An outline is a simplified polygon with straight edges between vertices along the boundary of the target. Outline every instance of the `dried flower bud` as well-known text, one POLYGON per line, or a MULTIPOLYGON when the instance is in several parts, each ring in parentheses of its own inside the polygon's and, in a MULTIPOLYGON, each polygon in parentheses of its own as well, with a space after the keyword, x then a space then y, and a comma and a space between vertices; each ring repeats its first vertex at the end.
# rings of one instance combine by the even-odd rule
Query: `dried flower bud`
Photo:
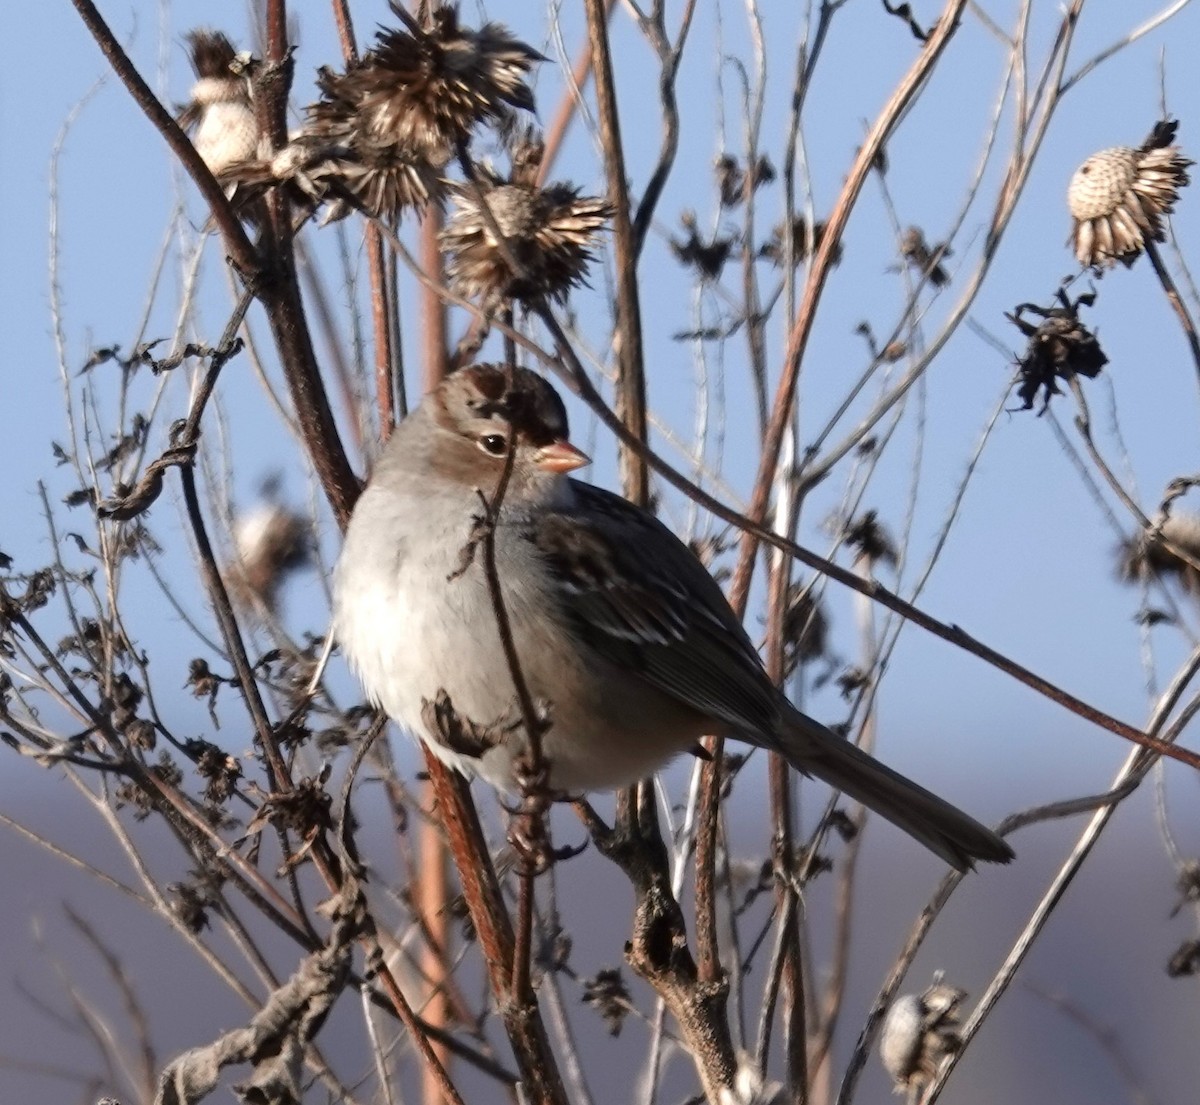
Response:
POLYGON ((719 156, 715 164, 721 207, 734 208, 741 204, 745 199, 748 176, 750 189, 756 191, 760 187, 776 180, 775 168, 765 155, 760 155, 755 164, 752 172, 748 174, 735 156, 726 153, 719 156))
POLYGON ((598 1011, 608 1027, 611 1036, 619 1036, 625 1017, 631 1009, 631 1001, 619 968, 603 968, 591 978, 583 981, 583 1000, 598 1011))
POLYGON ((790 674, 799 664, 813 661, 826 653, 828 640, 828 621, 820 604, 813 595, 811 586, 794 582, 789 589, 783 627, 785 673, 790 674))
POLYGON ((864 562, 872 572, 877 564, 883 563, 895 566, 898 561, 898 555, 893 541, 886 529, 879 521, 876 510, 867 510, 859 517, 848 521, 843 536, 847 545, 854 550, 856 562, 864 562))
POLYGON ((1180 898, 1169 916, 1175 917, 1186 905, 1200 903, 1200 860, 1194 859, 1189 859, 1182 862, 1177 879, 1177 886, 1180 898))
POLYGON ((1089 157, 1072 177, 1066 197, 1073 220, 1073 242, 1077 259, 1084 266, 1111 267, 1118 261, 1130 266, 1144 249, 1147 241, 1161 241, 1164 237, 1163 218, 1172 212, 1179 190, 1191 181, 1186 170, 1193 164, 1172 144, 1178 127, 1177 121, 1165 120, 1158 123, 1142 147, 1111 147, 1089 157))
POLYGON ((933 1078, 942 1060, 961 1049, 958 1010, 967 993, 942 983, 942 972, 935 972, 932 986, 922 994, 903 995, 894 1001, 884 1018, 879 1047, 882 1063, 893 1080, 895 1093, 918 1095, 933 1078))
POLYGON ((1173 953, 1168 962, 1166 969, 1168 976, 1172 978, 1195 976, 1200 973, 1200 940, 1187 940, 1173 953))

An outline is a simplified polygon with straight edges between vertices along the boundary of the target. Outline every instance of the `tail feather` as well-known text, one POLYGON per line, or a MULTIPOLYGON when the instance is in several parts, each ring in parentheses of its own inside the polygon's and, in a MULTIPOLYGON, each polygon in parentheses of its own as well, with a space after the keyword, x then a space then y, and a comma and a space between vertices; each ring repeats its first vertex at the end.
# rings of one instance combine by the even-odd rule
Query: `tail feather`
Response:
POLYGON ((816 776, 887 819, 961 872, 973 868, 975 860, 1008 863, 1015 853, 1003 839, 970 816, 799 712, 792 712, 771 743, 761 742, 784 756, 798 771, 816 776))

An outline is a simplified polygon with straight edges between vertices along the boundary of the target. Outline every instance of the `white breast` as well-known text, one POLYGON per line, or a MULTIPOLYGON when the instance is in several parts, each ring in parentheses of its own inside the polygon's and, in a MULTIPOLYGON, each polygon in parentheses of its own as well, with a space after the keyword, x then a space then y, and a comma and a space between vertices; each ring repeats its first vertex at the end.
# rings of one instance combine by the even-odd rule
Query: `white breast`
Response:
MULTIPOLYGON (((445 690, 458 717, 496 728, 519 721, 511 669, 505 660, 479 548, 468 570, 453 579, 446 578, 459 566, 476 508, 449 509, 433 514, 419 501, 368 487, 351 522, 334 580, 335 632, 344 653, 372 700, 399 724, 416 734, 445 762, 467 774, 477 774, 510 793, 519 789, 513 769, 523 750, 520 734, 476 760, 431 741, 422 718, 423 706, 445 690)), ((557 619, 553 583, 535 557, 530 541, 508 526, 497 534, 497 566, 522 670, 536 704, 547 706, 552 727, 544 743, 554 788, 570 791, 612 789, 641 779, 698 739, 703 730, 692 713, 620 672, 581 645, 557 619)))

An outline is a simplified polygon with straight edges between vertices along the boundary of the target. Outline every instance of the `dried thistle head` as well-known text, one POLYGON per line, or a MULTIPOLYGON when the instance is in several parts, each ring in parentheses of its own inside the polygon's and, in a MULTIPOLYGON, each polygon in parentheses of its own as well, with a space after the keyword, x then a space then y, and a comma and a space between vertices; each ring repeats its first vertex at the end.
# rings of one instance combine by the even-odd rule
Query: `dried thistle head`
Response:
POLYGON ((231 573, 235 595, 247 604, 273 613, 277 607, 280 590, 290 576, 310 562, 312 551, 312 527, 308 519, 269 499, 238 518, 233 529, 238 560, 231 573))
POLYGON ((467 298, 479 297, 488 311, 515 300, 528 303, 546 300, 563 301, 574 286, 583 285, 597 235, 613 212, 612 205, 602 198, 581 196, 572 184, 553 183, 539 187, 534 183, 540 161, 540 142, 526 136, 513 151, 513 171, 507 180, 485 169, 480 171, 475 182, 453 187, 455 210, 440 237, 447 256, 446 275, 455 291, 467 298))
POLYGON ((895 1092, 902 1095, 921 1091, 933 1079, 942 1060, 961 1049, 958 1010, 966 995, 965 991, 946 985, 940 971, 935 974, 932 986, 921 994, 902 995, 892 1004, 885 1017, 880 1037, 879 1050, 884 1067, 892 1078, 895 1092))
MULTIPOLYGON (((786 264, 787 243, 790 238, 792 260, 794 265, 807 262, 820 246, 826 232, 826 224, 820 221, 814 222, 810 236, 807 219, 800 214, 792 218, 790 225, 781 222, 773 230, 770 238, 760 247, 759 255, 771 260, 776 266, 781 267, 786 264)), ((831 260, 832 265, 840 264, 843 253, 841 242, 834 244, 831 260)))
POLYGON ((871 509, 856 518, 847 519, 842 532, 843 539, 854 552, 856 563, 863 563, 871 572, 879 563, 895 566, 898 562, 898 555, 894 542, 884 525, 879 521, 877 511, 871 509))
POLYGON ((1057 379, 1069 380, 1078 375, 1094 378, 1108 361, 1096 337, 1079 319, 1079 307, 1092 305, 1096 296, 1091 293, 1082 295, 1072 302, 1060 288, 1059 297, 1060 306, 1044 309, 1031 304, 1022 304, 1005 316, 1021 329, 1029 339, 1026 353, 1019 362, 1018 396, 1022 401, 1022 409, 1031 409, 1040 390, 1044 392, 1044 400, 1039 414, 1045 412, 1052 396, 1060 393, 1057 379), (1042 321, 1036 325, 1024 319, 1026 311, 1040 316, 1042 321))
POLYGON ((632 1007, 631 1001, 620 968, 602 968, 592 977, 583 981, 583 1001, 598 1011, 608 1027, 609 1034, 614 1037, 619 1036, 626 1016, 632 1007))
POLYGON ((456 4, 436 5, 423 25, 393 0, 391 10, 404 24, 403 28, 381 29, 375 45, 359 65, 346 72, 341 92, 356 104, 361 128, 384 143, 399 142, 431 159, 444 161, 480 122, 506 119, 514 108, 534 110, 534 98, 525 78, 542 55, 517 39, 500 23, 487 23, 475 30, 461 25, 456 4))
POLYGON ((704 282, 718 279, 733 248, 733 238, 726 236, 716 236, 706 242, 700 235, 695 213, 685 210, 679 218, 686 236, 681 239, 671 238, 668 243, 675 257, 684 265, 695 269, 704 282))
POLYGON ((731 208, 739 206, 745 199, 747 186, 752 191, 772 182, 777 178, 773 163, 764 155, 760 155, 749 172, 743 167, 736 157, 724 152, 716 160, 714 165, 722 207, 731 208))
POLYGON ((1111 147, 1089 157, 1073 175, 1066 194, 1073 221, 1073 240, 1076 257, 1082 266, 1111 267, 1118 261, 1130 266, 1149 242, 1164 239, 1163 217, 1171 213, 1178 198, 1178 190, 1190 182, 1187 169, 1192 164, 1173 143, 1179 122, 1166 119, 1158 123, 1142 147, 1111 147))
POLYGON ((799 664, 813 661, 826 654, 828 648, 829 622, 819 601, 814 595, 811 584, 793 583, 789 589, 783 625, 784 657, 784 671, 789 675, 799 664))
POLYGON ((1140 584, 1155 579, 1174 578, 1187 594, 1200 597, 1200 516, 1175 512, 1169 515, 1151 529, 1142 531, 1122 543, 1118 551, 1118 573, 1123 582, 1140 584))
POLYGON ((366 126, 354 88, 358 74, 370 64, 365 60, 353 63, 344 74, 323 67, 317 74, 321 98, 307 109, 308 118, 300 132, 275 159, 276 164, 287 153, 291 159, 275 175, 286 174, 306 196, 329 204, 323 221, 340 219, 357 207, 387 222, 394 222, 405 209, 421 209, 431 200, 441 200, 441 172, 449 153, 443 148, 435 160, 403 138, 382 138, 366 126))
POLYGON ((237 164, 254 158, 259 154, 260 136, 248 81, 243 73, 237 71, 244 61, 225 34, 196 28, 186 36, 191 62, 197 78, 191 90, 189 101, 179 114, 180 125, 190 131, 197 151, 213 173, 218 176, 237 164))

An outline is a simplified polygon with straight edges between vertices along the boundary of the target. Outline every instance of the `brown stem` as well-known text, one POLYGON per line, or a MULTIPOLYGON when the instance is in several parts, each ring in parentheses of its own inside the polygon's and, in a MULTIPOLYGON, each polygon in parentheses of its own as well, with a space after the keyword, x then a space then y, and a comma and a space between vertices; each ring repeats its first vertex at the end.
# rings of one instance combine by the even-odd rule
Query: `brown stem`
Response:
POLYGON ((397 421, 395 354, 393 347, 392 300, 395 290, 387 280, 387 265, 383 239, 376 225, 368 224, 365 229, 372 308, 373 342, 375 366, 375 388, 381 438, 387 441, 397 421))
MULTIPOLYGON (((388 439, 397 420, 397 407, 395 390, 396 357, 393 345, 392 300, 395 290, 387 280, 387 266, 383 236, 375 224, 368 222, 365 229, 372 314, 376 404, 382 441, 388 439)), ((332 5, 344 60, 348 63, 358 60, 358 52, 352 19, 346 0, 333 0, 332 5)))
MULTIPOLYGON (((496 488, 490 500, 485 501, 484 535, 482 545, 483 567, 501 646, 512 681, 528 743, 528 751, 518 765, 529 781, 523 780, 524 808, 519 817, 533 819, 532 834, 536 840, 544 840, 546 774, 541 740, 548 725, 539 715, 521 665, 496 563, 495 534, 503 501, 512 473, 516 452, 515 444, 507 450, 505 464, 496 488)), ((530 983, 533 907, 533 882, 536 872, 533 856, 522 856, 518 924, 511 968, 511 999, 520 1007, 534 1007, 534 998, 530 983)))
POLYGON ((721 1101, 732 1085, 737 1066, 726 1011, 729 983, 724 976, 711 981, 701 978, 688 947, 686 924, 680 906, 672 894, 667 853, 660 836, 652 838, 643 833, 628 835, 608 828, 585 801, 575 807, 598 848, 623 869, 633 886, 636 897, 634 926, 625 954, 630 967, 653 987, 677 1021, 689 1054, 698 1069, 707 1102, 721 1101))
MULTIPOLYGON (((785 1049, 789 1087, 797 1104, 807 1102, 809 1079, 807 1053, 806 1001, 799 924, 797 865, 793 811, 791 770, 784 758, 773 752, 769 758, 770 817, 773 828, 772 846, 775 876, 775 907, 783 933, 781 972, 784 999, 785 1049)), ((767 623, 766 671, 774 683, 781 684, 784 676, 783 631, 790 577, 790 563, 781 556, 776 556, 770 572, 767 623)))
POLYGON ((478 936, 488 974, 528 1098, 537 1105, 567 1105, 566 1095, 537 1004, 521 1005, 510 999, 510 980, 515 944, 512 926, 481 826, 465 780, 426 750, 425 760, 452 855, 458 869, 465 900, 478 936))
POLYGON ((1200 342, 1195 325, 1189 314, 1185 304, 1169 272, 1163 262, 1156 243, 1153 239, 1147 238, 1145 245, 1145 251, 1156 273, 1171 306, 1179 320, 1190 350, 1198 377, 1200 377, 1200 342))
MULTIPOLYGON (((840 196, 831 213, 809 270, 799 310, 790 334, 782 372, 764 442, 748 517, 761 524, 777 474, 784 433, 790 423, 799 370, 833 259, 835 246, 841 241, 852 210, 878 154, 956 32, 966 0, 949 0, 938 22, 907 74, 903 77, 862 146, 840 196)), ((762 538, 754 532, 745 533, 730 589, 731 604, 739 614, 744 614, 757 549, 762 538)))
MULTIPOLYGON (((592 55, 590 44, 585 44, 580 50, 573 67, 570 85, 566 88, 550 123, 545 129, 543 139, 544 151, 536 182, 540 187, 544 184, 569 127, 577 112, 579 100, 582 96, 591 71, 592 55)), ((605 0, 606 10, 606 19, 610 18, 617 0, 605 0)))
POLYGON ((449 373, 450 367, 446 336, 447 328, 445 302, 435 289, 444 284, 443 260, 439 240, 443 217, 440 208, 435 204, 428 204, 422 216, 420 235, 420 261, 422 269, 431 279, 431 283, 423 282, 420 294, 421 342, 423 357, 423 373, 427 391, 449 373))
MULTIPOLYGON (((646 439, 646 394, 635 246, 619 121, 604 0, 585 0, 601 142, 604 154, 609 199, 615 208, 612 223, 617 286, 617 298, 614 341, 617 358, 617 409, 619 415, 634 437, 642 441, 646 439)), ((644 507, 649 499, 648 471, 641 455, 622 446, 620 464, 626 498, 644 507)))
POLYGON ((346 0, 332 0, 332 8, 343 56, 348 61, 358 60, 358 53, 352 17, 346 0))
MULTIPOLYGON (((426 976, 434 987, 450 977, 452 960, 448 957, 452 942, 449 905, 450 882, 449 871, 450 851, 436 823, 432 819, 421 822, 418 831, 418 847, 422 865, 422 876, 418 883, 418 894, 432 937, 422 963, 426 976)), ((422 390, 428 394, 439 385, 448 371, 446 341, 446 305, 423 285, 421 291, 422 390)), ((423 214, 420 231, 423 268, 440 284, 443 277, 443 261, 438 242, 441 214, 436 205, 430 205, 423 214)), ((446 817, 455 816, 446 802, 439 801, 436 781, 431 775, 423 787, 426 804, 438 807, 443 828, 449 833, 446 817)), ((435 1022, 444 1025, 445 1001, 435 996, 428 1014, 435 1022)), ((384 229, 372 221, 370 228, 382 251, 385 239, 384 229)), ((428 1078, 424 1086, 427 1105, 432 1105, 436 1088, 428 1078)), ((469 895, 466 900, 478 932, 477 906, 469 895)), ((485 843, 484 850, 467 862, 481 863, 488 855, 485 843)), ((469 790, 461 789, 460 799, 470 804, 469 790)), ((460 852, 454 851, 455 864, 462 870, 460 852)), ((379 365, 377 360, 377 386, 379 365)))

